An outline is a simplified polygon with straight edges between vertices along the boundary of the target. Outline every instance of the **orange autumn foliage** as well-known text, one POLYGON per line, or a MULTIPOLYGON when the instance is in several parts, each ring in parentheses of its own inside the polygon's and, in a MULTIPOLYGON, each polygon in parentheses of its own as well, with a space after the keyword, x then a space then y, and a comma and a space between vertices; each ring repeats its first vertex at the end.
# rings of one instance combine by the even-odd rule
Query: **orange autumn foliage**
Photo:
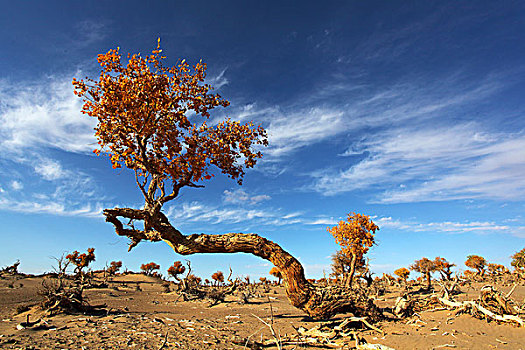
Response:
POLYGON ((122 266, 122 261, 113 261, 110 263, 110 267, 107 270, 108 274, 110 275, 114 275, 119 271, 122 266))
POLYGON ((146 276, 152 276, 156 274, 157 273, 153 271, 155 270, 159 270, 161 266, 153 262, 149 262, 151 263, 143 264, 140 267, 140 268, 146 276))
POLYGON ((336 227, 328 228, 327 229, 333 236, 337 244, 341 245, 341 253, 352 257, 351 261, 350 272, 347 281, 347 285, 351 286, 352 281, 356 266, 358 262, 362 261, 363 257, 374 244, 375 243, 374 236, 379 227, 373 223, 369 216, 356 213, 350 213, 348 216, 346 221, 341 220, 336 227))
POLYGON ((436 262, 427 258, 423 257, 422 259, 418 260, 415 261, 414 264, 410 265, 410 269, 420 273, 424 276, 425 276, 427 283, 427 289, 430 290, 431 288, 431 273, 435 272, 437 269, 436 262))
POLYGON ((473 269, 477 270, 477 274, 482 277, 485 271, 485 266, 487 265, 487 261, 483 257, 476 255, 469 255, 468 257, 467 255, 467 260, 465 261, 465 265, 470 268, 473 269))
POLYGON ((83 268, 87 267, 91 262, 95 261, 95 253, 94 255, 95 248, 88 248, 87 250, 87 254, 85 253, 81 254, 77 251, 75 251, 71 253, 66 256, 66 259, 76 266, 75 271, 76 275, 81 273, 83 268))
POLYGON ((282 275, 280 271, 277 267, 272 267, 270 271, 269 270, 269 274, 277 278, 278 278, 278 284, 280 285, 282 277, 282 275))
POLYGON ((179 280, 178 275, 183 274, 186 270, 185 265, 184 267, 180 261, 175 261, 173 265, 169 267, 167 271, 169 275, 173 277, 177 280, 179 280))
POLYGON ((192 67, 184 60, 171 67, 164 66, 160 40, 151 55, 129 54, 127 65, 122 65, 119 47, 97 56, 101 69, 98 81, 90 78, 83 80, 72 79, 76 95, 83 98, 82 113, 99 120, 94 132, 100 147, 93 152, 108 154, 114 168, 119 168, 123 165, 135 171, 137 182, 149 205, 160 205, 176 197, 183 186, 196 187, 198 182, 209 180, 214 176, 210 169, 213 165, 229 177, 241 183, 244 175, 244 166, 251 169, 262 155, 251 148, 257 144, 267 146, 266 131, 260 126, 254 126, 252 122, 244 124, 228 119, 211 126, 207 124, 212 109, 219 106, 227 107, 230 103, 217 94, 209 93, 213 88, 205 82, 207 64, 199 62, 192 67))
POLYGON ((395 276, 396 275, 406 282, 406 281, 410 274, 410 272, 407 268, 403 267, 394 271, 395 276))
POLYGON ((213 280, 214 280, 218 283, 223 283, 224 281, 224 276, 222 272, 223 271, 217 271, 211 276, 213 280))
POLYGON ((440 257, 436 257, 434 261, 434 264, 437 272, 438 271, 441 275, 443 280, 451 280, 452 271, 451 270, 452 267, 457 266, 454 264, 449 262, 444 258, 440 257))

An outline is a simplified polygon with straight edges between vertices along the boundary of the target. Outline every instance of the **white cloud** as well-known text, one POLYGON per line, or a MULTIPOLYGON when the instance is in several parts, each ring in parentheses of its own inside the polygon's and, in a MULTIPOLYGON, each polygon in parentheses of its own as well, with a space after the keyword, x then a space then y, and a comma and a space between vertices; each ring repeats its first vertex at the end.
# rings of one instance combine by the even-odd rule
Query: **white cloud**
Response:
POLYGON ((66 177, 67 175, 71 175, 70 172, 66 172, 58 161, 50 159, 45 158, 38 160, 38 163, 34 164, 34 171, 41 176, 46 180, 51 181, 66 177))
POLYGON ((269 142, 270 146, 265 153, 273 157, 279 157, 290 153, 300 148, 326 139, 337 134, 346 129, 343 112, 324 108, 316 107, 308 110, 304 110, 290 114, 274 115, 268 127, 269 142))
POLYGON ((208 83, 213 87, 216 89, 220 89, 223 86, 228 84, 229 82, 225 75, 227 68, 224 68, 218 75, 210 78, 209 79, 208 83))
POLYGON ((473 102, 482 100, 501 90, 506 76, 491 74, 474 81, 458 72, 442 77, 412 77, 408 80, 394 82, 390 85, 377 87, 368 85, 362 76, 350 80, 347 75, 336 76, 327 84, 318 87, 308 95, 301 97, 287 105, 262 106, 255 104, 249 104, 233 113, 234 119, 253 120, 266 126, 269 138, 269 147, 263 150, 265 155, 264 161, 281 162, 283 158, 305 147, 329 140, 340 142, 343 135, 354 138, 372 134, 379 138, 385 130, 409 126, 415 127, 422 125, 437 124, 459 112, 464 113, 464 107, 473 102))
POLYGON ((0 198, 0 210, 3 210, 15 212, 35 214, 46 214, 62 216, 66 216, 97 217, 101 217, 102 209, 101 205, 92 206, 90 203, 83 206, 69 206, 64 203, 60 203, 52 201, 34 201, 16 200, 5 198, 0 198))
POLYGON ((108 32, 107 24, 99 21, 83 20, 76 25, 76 29, 78 33, 77 40, 74 41, 75 44, 80 47, 87 47, 95 43, 100 41, 106 37, 108 32))
MULTIPOLYGON (((21 181, 13 180, 10 185, 13 190, 18 191, 24 188, 23 183, 19 182, 21 181)), ((2 190, 1 192, 3 192, 2 190)))
POLYGON ((198 202, 186 202, 176 206, 170 206, 167 210, 168 217, 173 218, 176 222, 218 224, 242 224, 247 227, 253 225, 262 226, 278 226, 298 224, 321 225, 325 225, 326 220, 313 220, 309 217, 302 216, 302 213, 295 212, 289 213, 283 213, 281 209, 277 209, 269 207, 262 209, 249 209, 242 206, 240 202, 240 206, 233 206, 219 207, 205 204, 198 202))
POLYGON ((239 223, 248 222, 254 220, 261 222, 266 222, 279 217, 277 213, 274 213, 267 210, 263 210, 247 209, 239 207, 229 207, 221 208, 210 206, 208 206, 198 202, 193 202, 191 203, 184 203, 180 206, 176 208, 172 206, 167 211, 168 216, 172 217, 179 221, 182 220, 186 222, 205 222, 214 224, 229 223, 239 223))
MULTIPOLYGON (((81 100, 73 94, 73 87, 71 83, 71 78, 62 78, 52 77, 43 81, 20 84, 4 81, 0 81, 0 128, 0 146, 11 153, 16 154, 21 154, 28 149, 37 150, 41 147, 48 147, 71 152, 89 152, 96 148, 96 141, 93 135, 93 129, 96 123, 94 119, 81 114, 81 100)), ((77 72, 76 76, 82 74, 77 72)))
POLYGON ((329 225, 327 226, 335 225, 339 222, 338 221, 332 218, 317 218, 319 219, 314 219, 316 220, 306 222, 306 224, 311 225, 329 225))
MULTIPOLYGON (((90 153, 97 144, 92 132, 97 121, 80 113, 82 101, 74 95, 70 78, 49 77, 40 81, 34 82, 14 83, 4 80, 0 82, 0 145, 4 150, 2 157, 11 161, 18 165, 17 172, 23 172, 24 167, 30 167, 38 177, 29 191, 17 192, 17 197, 6 194, 2 199, 0 209, 21 212, 63 215, 97 216, 100 212, 97 202, 105 198, 96 195, 97 187, 95 181, 88 175, 80 171, 65 168, 60 160, 49 158, 52 149, 76 153, 90 153), (48 183, 41 183, 40 179, 45 179, 48 183)), ((22 184, 16 178, 11 181, 11 189, 21 189, 22 184)), ((30 173, 25 183, 28 184, 29 179, 34 180, 30 173)))
POLYGON ((356 153, 356 150, 367 156, 361 161, 347 169, 336 173, 332 171, 314 174, 317 178, 314 188, 318 191, 327 195, 376 186, 386 189, 379 198, 378 202, 389 203, 410 202, 476 198, 505 199, 521 199, 525 193, 525 134, 491 134, 481 131, 475 124, 461 124, 454 126, 417 129, 404 128, 384 133, 379 137, 371 137, 352 146, 347 153, 356 153))
POLYGON ((225 190, 223 193, 223 199, 224 203, 233 204, 248 204, 253 205, 271 199, 271 197, 267 195, 250 195, 242 189, 232 190, 233 191, 225 190))
POLYGON ((480 234, 503 233, 521 237, 525 236, 525 229, 521 226, 513 226, 506 224, 501 224, 489 221, 482 222, 478 221, 454 222, 450 221, 422 223, 415 221, 404 221, 390 217, 383 217, 373 220, 380 228, 389 228, 411 232, 421 232, 444 233, 452 234, 473 233, 480 234))

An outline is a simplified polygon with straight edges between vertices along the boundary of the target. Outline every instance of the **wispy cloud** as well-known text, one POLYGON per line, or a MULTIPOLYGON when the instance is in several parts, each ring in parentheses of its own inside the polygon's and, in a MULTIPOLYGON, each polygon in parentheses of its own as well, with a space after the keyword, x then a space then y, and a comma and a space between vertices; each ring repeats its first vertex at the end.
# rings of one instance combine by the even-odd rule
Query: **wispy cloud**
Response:
POLYGON ((219 207, 205 204, 198 202, 193 202, 189 203, 183 203, 177 206, 172 206, 168 208, 167 215, 179 222, 205 222, 209 224, 224 224, 222 223, 233 224, 242 223, 248 225, 255 223, 262 225, 287 225, 301 222, 301 220, 294 216, 290 217, 287 213, 282 213, 282 210, 269 208, 263 209, 249 209, 239 206, 233 206, 219 207))
POLYGON ((389 228, 411 232, 430 232, 437 233, 460 234, 468 233, 485 234, 491 234, 496 233, 505 234, 509 234, 520 237, 525 237, 525 227, 519 225, 511 225, 508 223, 500 223, 489 221, 477 221, 455 222, 450 221, 421 223, 413 220, 406 221, 389 217, 382 217, 374 220, 377 225, 382 228, 389 228))
POLYGON ((223 199, 224 203, 229 204, 247 204, 254 205, 272 198, 268 195, 263 194, 255 195, 250 195, 245 191, 241 189, 237 189, 235 190, 225 190, 223 193, 223 199))
POLYGON ((300 224, 325 226, 333 223, 333 220, 325 217, 307 215, 301 212, 285 212, 281 209, 267 206, 263 209, 246 208, 242 203, 237 203, 240 205, 228 205, 220 207, 195 201, 193 202, 187 202, 174 206, 170 206, 167 210, 167 215, 176 222, 194 223, 215 225, 224 224, 230 225, 235 224, 242 225, 243 229, 247 227, 272 226, 280 226, 300 224))
POLYGON ((467 105, 473 102, 482 100, 503 89, 505 77, 501 74, 489 74, 474 81, 459 72, 454 72, 444 76, 428 76, 410 77, 382 86, 371 86, 366 81, 366 77, 350 78, 346 74, 335 76, 329 83, 318 86, 307 95, 302 96, 286 105, 265 106, 260 104, 250 104, 238 109, 231 115, 237 119, 246 120, 250 119, 265 125, 268 131, 270 146, 264 150, 266 161, 277 162, 305 147, 309 147, 328 140, 339 141, 345 135, 345 140, 359 138, 366 134, 371 134, 409 125, 416 126, 445 119, 451 120, 455 114, 463 114, 467 105), (445 113, 448 118, 442 118, 445 113))
POLYGON ((81 206, 76 205, 70 206, 65 203, 61 203, 51 200, 46 200, 45 196, 41 196, 45 198, 34 198, 34 200, 17 200, 10 198, 0 198, 0 210, 23 213, 34 214, 45 214, 61 216, 83 217, 100 218, 103 208, 101 204, 96 205, 88 204, 81 206))
POLYGON ((81 100, 73 94, 73 89, 71 83, 71 78, 59 77, 51 77, 42 81, 34 82, 16 83, 5 81, 0 81, 0 139, 0 145, 3 149, 13 154, 23 153, 29 149, 38 149, 43 146, 71 152, 88 152, 95 148, 96 141, 93 135, 93 131, 96 121, 80 113, 81 107, 81 100))
POLYGON ((41 176, 46 180, 50 181, 57 180, 61 178, 65 177, 69 174, 64 170, 59 162, 55 160, 46 158, 42 158, 34 163, 34 171, 41 176))
POLYGON ((289 114, 273 115, 268 127, 268 131, 270 146, 266 153, 272 157, 279 157, 290 153, 302 147, 316 143, 338 134, 346 128, 344 120, 344 112, 337 110, 332 110, 328 108, 317 107, 289 114))
POLYGON ((109 31, 107 23, 99 21, 88 20, 84 20, 79 22, 76 26, 77 36, 75 41, 74 39, 74 44, 81 47, 87 47, 91 45, 104 39, 107 35, 109 31))
POLYGON ((16 180, 12 180, 10 184, 11 188, 15 191, 19 191, 20 190, 24 187, 22 182, 16 180))
POLYGON ((345 154, 361 153, 366 156, 361 161, 347 169, 336 173, 332 171, 322 174, 318 173, 315 188, 319 192, 330 195, 375 185, 385 189, 376 200, 385 203, 392 203, 477 198, 504 199, 521 199, 525 193, 525 134, 492 134, 481 131, 477 125, 469 123, 449 127, 417 129, 409 128, 398 129, 382 134, 380 138, 375 136, 354 144, 345 154))
POLYGON ((228 85, 229 81, 226 77, 225 74, 227 70, 227 68, 225 68, 217 75, 209 78, 207 82, 216 89, 220 89, 223 85, 228 85))
POLYGON ((16 165, 13 172, 5 174, 4 179, 11 180, 10 188, 14 191, 4 191, 0 198, 0 209, 19 212, 75 216, 96 216, 100 214, 100 203, 106 198, 96 195, 97 186, 92 177, 81 171, 65 167, 60 160, 50 157, 52 149, 73 153, 89 153, 97 145, 93 133, 95 121, 81 114, 81 100, 73 94, 70 78, 49 77, 40 81, 20 83, 0 81, 0 146, 4 150, 1 157, 16 165), (18 180, 23 175, 26 185, 18 180))

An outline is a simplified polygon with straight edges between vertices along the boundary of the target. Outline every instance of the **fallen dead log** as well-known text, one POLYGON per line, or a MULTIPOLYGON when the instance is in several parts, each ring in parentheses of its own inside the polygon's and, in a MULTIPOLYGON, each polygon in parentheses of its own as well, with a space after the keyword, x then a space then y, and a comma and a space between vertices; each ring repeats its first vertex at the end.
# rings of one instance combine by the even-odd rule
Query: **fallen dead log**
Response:
POLYGON ((439 298, 440 302, 449 307, 456 308, 463 310, 470 308, 479 312, 489 318, 497 321, 504 322, 516 323, 521 326, 525 326, 525 321, 519 317, 515 315, 506 315, 508 314, 500 315, 496 314, 493 312, 480 305, 474 301, 467 301, 459 302, 453 301, 443 298, 439 298))

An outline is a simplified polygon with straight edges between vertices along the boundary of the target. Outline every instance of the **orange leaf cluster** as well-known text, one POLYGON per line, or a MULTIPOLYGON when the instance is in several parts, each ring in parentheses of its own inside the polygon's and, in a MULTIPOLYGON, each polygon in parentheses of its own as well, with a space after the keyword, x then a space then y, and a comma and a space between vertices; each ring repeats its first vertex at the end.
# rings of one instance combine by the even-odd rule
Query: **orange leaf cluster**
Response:
POLYGON ((470 268, 478 270, 479 273, 482 273, 484 269, 487 264, 487 261, 483 257, 476 255, 469 255, 468 257, 467 255, 467 260, 465 261, 465 265, 470 268))
POLYGON ((516 269, 524 269, 525 267, 525 248, 522 249, 511 256, 512 260, 511 261, 511 266, 512 266, 516 269))
POLYGON ((421 259, 414 262, 414 264, 410 266, 410 269, 423 274, 429 274, 435 271, 437 271, 437 267, 434 260, 433 261, 425 257, 421 259))
POLYGON ((276 267, 272 267, 272 268, 269 272, 269 274, 279 279, 283 278, 282 277, 280 270, 276 267))
POLYGON ((110 264, 110 266, 107 271, 109 274, 110 275, 114 275, 122 266, 122 261, 112 261, 110 264))
POLYGON ((178 275, 183 274, 186 270, 185 265, 184 267, 180 261, 175 261, 173 265, 169 267, 167 271, 169 275, 175 278, 177 278, 178 275))
POLYGON ((504 265, 493 263, 489 263, 487 266, 488 269, 491 274, 496 276, 499 275, 509 272, 509 271, 504 265))
POLYGON ((206 75, 206 63, 199 62, 192 67, 184 60, 172 67, 164 67, 160 39, 157 48, 144 58, 139 54, 128 55, 127 65, 122 65, 119 47, 97 57, 102 68, 98 81, 88 78, 84 80, 72 79, 76 95, 83 98, 82 113, 99 120, 94 132, 100 147, 93 152, 108 154, 114 168, 126 167, 135 171, 137 178, 145 179, 140 188, 148 200, 145 188, 150 175, 155 181, 155 190, 159 189, 164 193, 164 182, 168 179, 173 187, 173 196, 159 195, 155 199, 162 198, 164 202, 173 198, 181 187, 190 186, 213 177, 210 167, 214 166, 229 177, 241 183, 245 168, 253 167, 262 154, 253 150, 255 145, 267 145, 266 130, 249 122, 245 124, 228 119, 212 126, 207 124, 212 109, 219 106, 227 107, 230 103, 217 94, 209 93, 213 88, 204 82, 206 75))
POLYGON ((211 276, 213 280, 223 283, 224 281, 224 276, 222 272, 221 271, 217 271, 211 276))
POLYGON ((66 258, 68 260, 77 267, 77 270, 81 270, 83 268, 88 266, 91 262, 95 261, 94 248, 88 248, 87 253, 80 254, 77 250, 67 255, 66 258))
POLYGON ((351 256, 355 256, 357 261, 363 260, 363 255, 367 253, 370 247, 372 247, 375 242, 374 237, 375 232, 380 228, 372 222, 369 216, 356 213, 348 214, 347 221, 340 221, 337 226, 326 229, 331 233, 335 239, 336 243, 342 247, 341 252, 346 255, 351 256))
POLYGON ((449 262, 445 259, 446 258, 436 257, 434 261, 435 266, 437 271, 447 271, 454 266, 456 265, 454 264, 449 262))
POLYGON ((143 272, 145 274, 148 276, 149 276, 153 275, 153 271, 155 270, 159 270, 161 266, 153 262, 149 262, 151 263, 141 265, 140 268, 143 272))
POLYGON ((405 280, 409 277, 410 273, 410 271, 406 268, 402 267, 394 271, 394 274, 398 276, 402 279, 405 280))

